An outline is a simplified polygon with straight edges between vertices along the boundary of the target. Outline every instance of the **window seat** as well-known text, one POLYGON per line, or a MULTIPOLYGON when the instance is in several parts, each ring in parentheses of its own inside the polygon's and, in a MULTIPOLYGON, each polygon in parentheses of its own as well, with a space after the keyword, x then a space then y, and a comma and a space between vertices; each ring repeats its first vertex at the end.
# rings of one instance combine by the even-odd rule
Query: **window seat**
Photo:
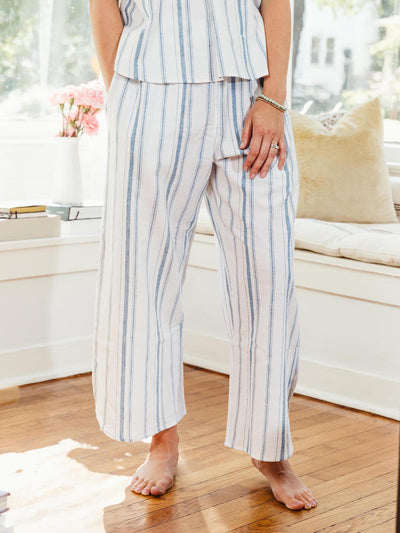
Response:
MULTIPOLYGON (((298 393, 400 420, 400 224, 342 224, 306 219, 295 219, 294 274, 299 305, 301 332, 300 369, 296 389, 298 393)), ((188 265, 184 291, 184 362, 229 374, 229 344, 225 330, 219 296, 216 241, 205 202, 200 210, 188 265)))

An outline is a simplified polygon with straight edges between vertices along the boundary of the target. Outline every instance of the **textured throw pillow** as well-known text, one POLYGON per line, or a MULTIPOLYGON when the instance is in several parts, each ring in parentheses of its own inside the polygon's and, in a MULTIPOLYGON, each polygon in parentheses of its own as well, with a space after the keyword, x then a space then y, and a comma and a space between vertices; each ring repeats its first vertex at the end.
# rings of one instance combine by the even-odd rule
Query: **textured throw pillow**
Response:
POLYGON ((379 98, 375 98, 357 106, 342 116, 333 127, 327 128, 319 121, 294 110, 289 110, 293 127, 299 171, 299 196, 296 217, 341 222, 376 223, 399 223, 393 204, 387 164, 385 159, 383 139, 383 122, 379 98))
POLYGON ((323 124, 326 128, 330 130, 331 129, 335 126, 339 119, 340 119, 344 116, 345 112, 340 110, 335 112, 333 111, 321 113, 317 115, 310 115, 314 118, 323 124))

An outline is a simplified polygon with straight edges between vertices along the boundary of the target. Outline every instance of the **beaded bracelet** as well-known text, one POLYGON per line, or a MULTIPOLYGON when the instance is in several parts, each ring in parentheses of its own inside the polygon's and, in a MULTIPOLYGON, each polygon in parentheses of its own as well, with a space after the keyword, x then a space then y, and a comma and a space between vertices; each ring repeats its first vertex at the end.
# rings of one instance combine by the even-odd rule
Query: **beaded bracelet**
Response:
POLYGON ((259 99, 264 101, 272 105, 276 108, 282 112, 284 112, 288 109, 287 107, 280 104, 274 100, 262 94, 259 94, 256 98, 256 100, 259 99))

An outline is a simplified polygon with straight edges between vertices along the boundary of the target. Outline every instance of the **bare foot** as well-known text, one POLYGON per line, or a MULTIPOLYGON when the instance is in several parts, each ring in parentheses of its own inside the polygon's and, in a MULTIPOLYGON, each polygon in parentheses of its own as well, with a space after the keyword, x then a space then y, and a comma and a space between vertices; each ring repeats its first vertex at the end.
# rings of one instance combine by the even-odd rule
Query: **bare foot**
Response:
POLYGON ((179 439, 176 425, 153 435, 150 446, 146 459, 137 469, 132 479, 132 484, 131 491, 139 494, 159 496, 163 494, 173 486, 177 465, 179 455, 178 448, 179 439))
POLYGON ((312 493, 294 472, 288 460, 272 462, 262 461, 251 458, 253 465, 266 477, 270 484, 273 493, 276 500, 284 504, 290 509, 299 510, 304 508, 309 509, 316 506, 317 502, 312 493))

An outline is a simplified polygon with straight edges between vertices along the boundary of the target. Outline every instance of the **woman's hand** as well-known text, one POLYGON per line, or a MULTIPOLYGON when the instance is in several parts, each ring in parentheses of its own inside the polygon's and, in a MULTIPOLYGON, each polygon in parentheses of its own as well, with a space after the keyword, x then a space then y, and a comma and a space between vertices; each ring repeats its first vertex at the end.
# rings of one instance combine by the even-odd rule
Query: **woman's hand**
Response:
POLYGON ((244 126, 241 137, 241 143, 240 148, 243 149, 247 147, 251 138, 250 148, 249 152, 244 163, 243 169, 248 170, 251 166, 250 179, 260 172, 260 177, 265 177, 275 156, 279 157, 278 169, 283 169, 286 156, 286 145, 284 137, 284 117, 282 112, 271 105, 260 100, 256 100, 247 113, 244 122, 244 126), (271 146, 271 143, 279 145, 279 150, 271 146))

